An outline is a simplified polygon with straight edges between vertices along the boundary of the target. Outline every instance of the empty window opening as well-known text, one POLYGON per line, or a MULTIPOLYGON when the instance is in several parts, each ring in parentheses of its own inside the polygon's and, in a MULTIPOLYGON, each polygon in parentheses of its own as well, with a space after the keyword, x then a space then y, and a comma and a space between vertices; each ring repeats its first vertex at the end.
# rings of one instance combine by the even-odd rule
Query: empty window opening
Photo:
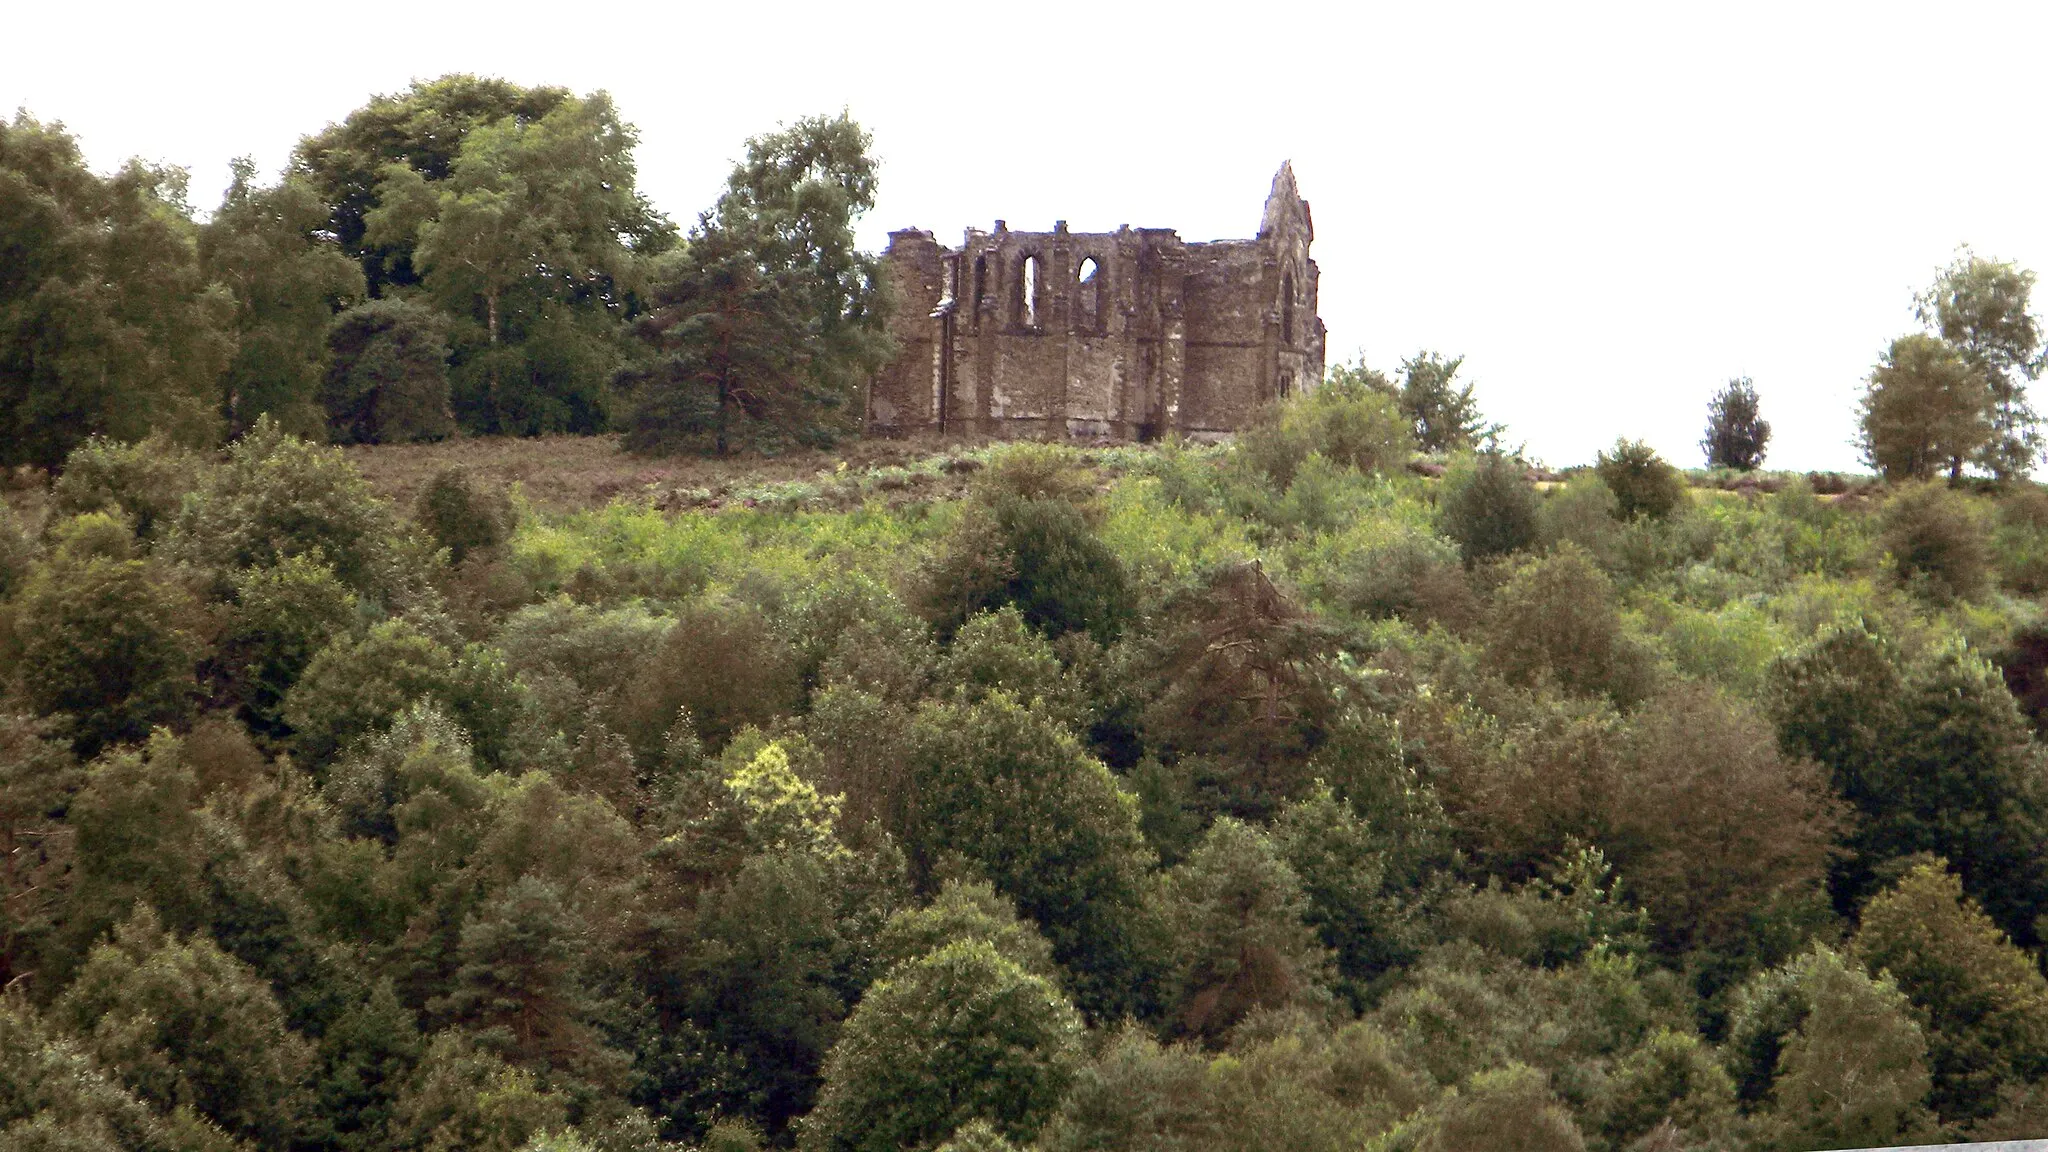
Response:
POLYGON ((1295 285, 1292 273, 1288 271, 1283 277, 1281 308, 1282 338, 1284 343, 1292 344, 1295 338, 1294 331, 1295 285))
POLYGON ((1284 399, 1290 396, 1293 390, 1294 377, 1292 372, 1283 371, 1279 374, 1278 385, 1278 394, 1280 398, 1284 399))
POLYGON ((1099 263, 1093 257, 1083 258, 1078 269, 1074 309, 1074 326, 1077 331, 1092 333, 1098 331, 1100 325, 1103 279, 1099 263))
POLYGON ((1039 268, 1039 259, 1035 254, 1025 257, 1021 278, 1021 309, 1022 323, 1027 327, 1036 328, 1039 324, 1038 296, 1040 279, 1039 268))
POLYGON ((972 289, 973 293, 972 308, 977 319, 983 307, 983 302, 986 292, 987 255, 977 255, 974 265, 972 289))

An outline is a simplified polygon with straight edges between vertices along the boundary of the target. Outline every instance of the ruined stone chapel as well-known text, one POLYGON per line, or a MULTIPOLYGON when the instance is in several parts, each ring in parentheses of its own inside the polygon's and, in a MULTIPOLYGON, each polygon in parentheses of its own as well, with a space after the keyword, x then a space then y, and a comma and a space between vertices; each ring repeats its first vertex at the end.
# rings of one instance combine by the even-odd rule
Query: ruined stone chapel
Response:
POLYGON ((992 233, 971 227, 958 250, 940 245, 929 230, 893 231, 883 262, 897 295, 888 324, 899 352, 871 383, 867 417, 871 433, 928 431, 999 436, 1152 439, 1169 432, 1206 440, 1240 429, 1260 403, 1321 381, 1326 333, 1317 311, 1318 268, 1308 254, 1313 235, 1309 205, 1299 194, 1290 163, 1276 173, 1255 239, 1185 242, 1172 229, 1123 227, 1112 233, 1075 233, 1059 221, 1051 232, 1015 232, 997 219, 992 233))

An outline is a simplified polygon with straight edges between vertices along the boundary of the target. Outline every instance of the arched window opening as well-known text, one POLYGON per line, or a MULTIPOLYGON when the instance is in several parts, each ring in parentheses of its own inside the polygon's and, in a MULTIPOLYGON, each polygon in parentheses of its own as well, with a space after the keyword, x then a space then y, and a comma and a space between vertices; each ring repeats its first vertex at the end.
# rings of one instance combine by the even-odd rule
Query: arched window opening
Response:
POLYGON ((1021 322, 1025 327, 1034 328, 1039 327, 1039 304, 1038 300, 1040 281, 1039 257, 1030 254, 1024 258, 1021 275, 1021 322))
POLYGON ((1074 327, 1076 331, 1086 333, 1099 332, 1101 322, 1103 277, 1098 261, 1092 257, 1082 259, 1078 269, 1074 307, 1074 327))
POLYGON ((972 312, 977 324, 984 305, 987 287, 987 256, 983 254, 977 256, 974 264, 972 289, 973 297, 971 304, 972 312))
POLYGON ((1283 275, 1281 310, 1282 336, 1283 343, 1291 345, 1295 342, 1295 284, 1291 270, 1283 275))

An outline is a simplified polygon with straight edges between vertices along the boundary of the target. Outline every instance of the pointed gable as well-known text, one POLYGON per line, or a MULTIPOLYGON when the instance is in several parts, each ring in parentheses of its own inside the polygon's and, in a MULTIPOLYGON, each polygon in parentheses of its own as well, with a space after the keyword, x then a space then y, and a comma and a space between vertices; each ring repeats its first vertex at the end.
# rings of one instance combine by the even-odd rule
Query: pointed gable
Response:
POLYGON ((1300 196, 1291 162, 1286 160, 1275 174, 1269 196, 1265 203, 1259 234, 1259 238, 1267 238, 1285 231, 1291 226, 1299 228, 1309 240, 1313 241, 1313 227, 1308 203, 1300 196))

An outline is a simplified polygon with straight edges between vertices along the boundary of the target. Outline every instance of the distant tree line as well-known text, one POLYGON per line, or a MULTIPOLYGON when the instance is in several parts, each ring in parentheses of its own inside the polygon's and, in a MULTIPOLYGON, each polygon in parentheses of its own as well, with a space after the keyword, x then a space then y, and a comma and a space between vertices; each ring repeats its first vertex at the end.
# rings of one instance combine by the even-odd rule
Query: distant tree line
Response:
POLYGON ((300 142, 283 177, 267 185, 243 159, 220 206, 202 220, 187 199, 185 173, 134 162, 108 178, 92 173, 65 131, 20 113, 0 131, 0 465, 56 465, 89 436, 134 441, 153 431, 194 446, 242 435, 265 415, 293 434, 345 443, 431 440, 458 433, 526 435, 628 429, 635 447, 666 449, 823 438, 852 428, 855 392, 883 354, 874 261, 854 248, 851 221, 874 202, 868 136, 846 116, 807 118, 750 141, 723 197, 686 238, 635 188, 634 133, 607 97, 454 74, 375 100, 300 142))

